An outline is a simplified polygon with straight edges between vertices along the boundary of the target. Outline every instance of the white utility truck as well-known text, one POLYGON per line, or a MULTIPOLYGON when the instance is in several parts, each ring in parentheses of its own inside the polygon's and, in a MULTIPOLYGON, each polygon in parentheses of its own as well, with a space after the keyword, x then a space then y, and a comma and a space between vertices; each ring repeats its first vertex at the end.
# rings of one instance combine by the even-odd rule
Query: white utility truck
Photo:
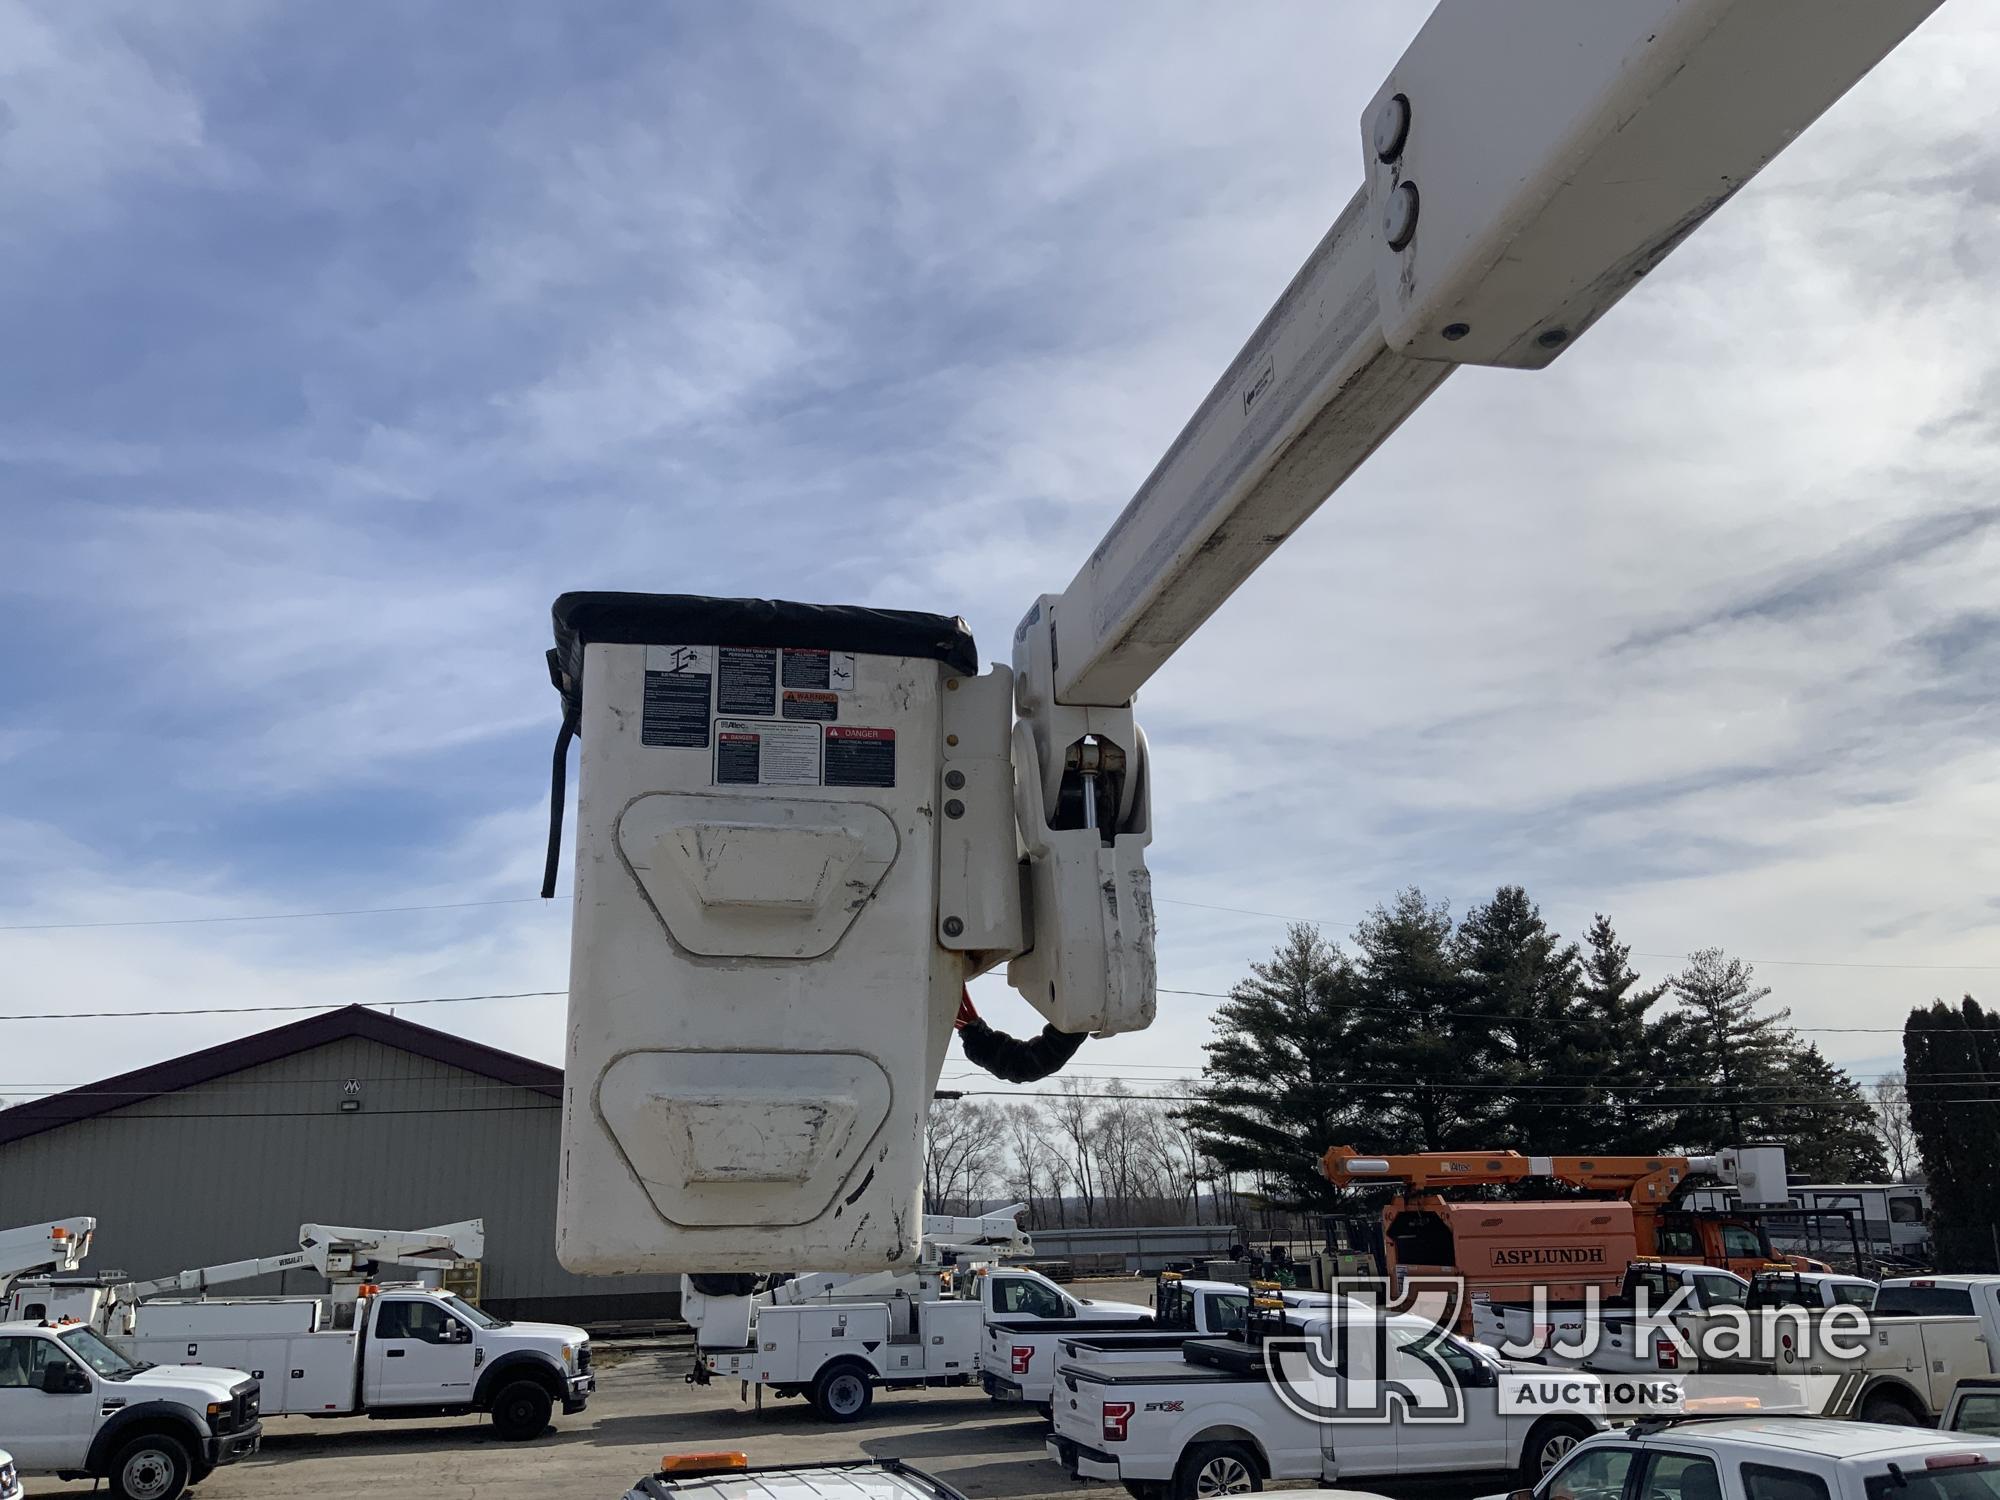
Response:
POLYGON ((1187 1340, 1176 1357, 1146 1361, 1118 1357, 1061 1364, 1056 1371, 1053 1431, 1045 1450, 1073 1477, 1116 1481, 1141 1500, 1179 1500, 1262 1488, 1267 1481, 1305 1479, 1330 1484, 1358 1478, 1507 1472, 1530 1484, 1605 1423, 1576 1400, 1544 1413, 1503 1400, 1503 1376, 1538 1379, 1577 1391, 1600 1384, 1594 1376, 1511 1362, 1420 1317, 1376 1315, 1350 1305, 1338 1342, 1307 1352, 1327 1336, 1327 1319, 1271 1303, 1275 1318, 1254 1311, 1244 1334, 1230 1339, 1187 1340), (1328 1420, 1320 1411, 1358 1401, 1351 1341, 1379 1326, 1383 1337, 1373 1390, 1393 1382, 1426 1408, 1415 1415, 1404 1401, 1388 1402, 1376 1420, 1328 1420), (1459 1417, 1439 1419, 1449 1406, 1459 1417))
MULTIPOLYGON (((0 1442, 20 1474, 106 1481, 115 1500, 174 1500, 216 1468, 255 1452, 261 1437, 259 1382, 239 1370, 191 1365, 152 1365, 132 1360, 83 1325, 54 1326, 41 1322, 0 1322, 0 1442)), ((0 1497, 9 1488, 0 1476, 0 1497)))
POLYGON ((1050 1416, 1057 1360, 1083 1357, 1157 1359, 1173 1352, 1188 1338, 1231 1333, 1243 1329, 1251 1293, 1244 1285, 1188 1278, 1165 1271, 1157 1278, 1153 1310, 1123 1305, 1117 1315, 1106 1317, 1103 1304, 1089 1304, 1070 1312, 1059 1303, 1038 1300, 1022 1307, 1023 1315, 988 1316, 979 1361, 982 1384, 993 1400, 1031 1404, 1050 1416))
MULTIPOLYGON (((1034 1272, 1006 1271, 971 1276, 977 1296, 953 1298, 942 1289, 948 1261, 967 1255, 1032 1254, 1032 1245, 1015 1220, 1023 1206, 981 1216, 927 1216, 918 1260, 906 1268, 869 1274, 807 1273, 755 1294, 741 1277, 699 1275, 683 1277, 683 1316, 696 1332, 696 1361, 688 1379, 705 1384, 712 1378, 736 1379, 755 1390, 759 1406, 766 1386, 782 1397, 807 1396, 825 1419, 844 1422, 858 1420, 869 1408, 877 1385, 967 1385, 976 1377, 983 1328, 990 1308, 1042 1303, 1040 1293, 1057 1292, 1054 1305, 1073 1317, 1082 1305, 1034 1272)), ((963 1290, 964 1265, 949 1267, 963 1290)))
POLYGON ((409 1417, 485 1412, 502 1438, 525 1441, 543 1434, 556 1407, 571 1415, 583 1410, 594 1387, 589 1337, 579 1328, 499 1319, 450 1292, 416 1282, 375 1281, 382 1266, 442 1267, 483 1253, 483 1226, 471 1221, 413 1232, 301 1225, 299 1250, 203 1268, 149 1281, 108 1284, 22 1283, 15 1295, 46 1302, 50 1318, 77 1317, 141 1361, 239 1367, 262 1381, 264 1415, 409 1417), (172 1298, 298 1268, 316 1270, 331 1282, 331 1295, 172 1298))
POLYGON ((1857 1361, 1832 1361, 1815 1349, 1802 1361, 1808 1370, 1847 1375, 1833 1411, 1870 1422, 1931 1425, 1939 1420, 1962 1380, 2000 1374, 2000 1275, 1933 1276, 1883 1280, 1869 1312, 1866 1349, 1857 1361))

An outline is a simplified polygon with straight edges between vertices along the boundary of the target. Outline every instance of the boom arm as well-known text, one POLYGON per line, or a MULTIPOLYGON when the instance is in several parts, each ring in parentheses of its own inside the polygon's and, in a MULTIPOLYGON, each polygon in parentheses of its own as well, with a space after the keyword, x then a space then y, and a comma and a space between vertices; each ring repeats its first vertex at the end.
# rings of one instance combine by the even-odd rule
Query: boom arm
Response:
POLYGON ((1513 1183, 1539 1177, 1588 1189, 1618 1193, 1635 1206, 1666 1206, 1690 1176, 1707 1176, 1744 1187, 1747 1200, 1753 1191, 1764 1202, 1774 1180, 1782 1202, 1785 1168, 1782 1147, 1758 1147, 1701 1156, 1530 1156, 1512 1151, 1485 1153, 1428 1152, 1366 1157, 1345 1146, 1333 1146, 1321 1158, 1321 1173, 1336 1186, 1347 1187, 1396 1181, 1421 1192, 1457 1186, 1513 1183))
POLYGON ((92 1217, 79 1217, 0 1230, 0 1296, 4 1296, 14 1281, 24 1277, 75 1273, 90 1249, 97 1221, 92 1217))
POLYGON ((1150 889, 1141 851, 1150 838, 1147 749, 1130 716, 1134 693, 1460 364, 1545 367, 1934 10, 1939 0, 1546 0, 1529 7, 1443 0, 1371 102, 1361 123, 1364 183, 1063 593, 1038 599, 1015 632, 1017 809, 1029 861, 1033 950, 1010 965, 1009 981, 1059 1029, 1104 1033, 1144 1028, 1154 1015, 1150 889))
POLYGON ((460 1259, 478 1259, 483 1253, 483 1221, 476 1220, 415 1231, 378 1230, 309 1224, 300 1226, 299 1249, 272 1256, 236 1261, 183 1271, 148 1281, 127 1283, 113 1289, 118 1302, 131 1303, 170 1293, 199 1293, 263 1276, 301 1269, 314 1269, 339 1289, 357 1285, 381 1265, 444 1266, 460 1259))

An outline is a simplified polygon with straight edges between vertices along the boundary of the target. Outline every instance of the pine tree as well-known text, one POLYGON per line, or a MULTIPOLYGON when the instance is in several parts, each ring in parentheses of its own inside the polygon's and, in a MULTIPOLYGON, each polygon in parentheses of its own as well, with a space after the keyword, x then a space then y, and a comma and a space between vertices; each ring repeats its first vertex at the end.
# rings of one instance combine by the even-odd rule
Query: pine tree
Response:
POLYGON ((1261 1173, 1286 1206, 1333 1206, 1343 1198, 1318 1172, 1317 1160, 1329 1146, 1346 1142, 1356 1128, 1348 1074, 1355 982, 1345 957, 1312 926, 1298 923, 1268 961, 1251 964, 1251 977, 1238 983, 1215 1013, 1216 1039, 1210 1043, 1198 1101, 1183 1112, 1202 1152, 1226 1173, 1261 1173))
POLYGON ((2000 1271, 2000 1108, 2000 1024, 2000 1015, 1988 1013, 1968 994, 1957 1008, 1940 1001, 1911 1012, 1904 1030, 1904 1054, 1910 1125, 1916 1140, 1932 1205, 1934 1252, 1937 1264, 1963 1271, 2000 1271))
POLYGON ((1827 1061, 1813 1043, 1794 1048, 1780 1088, 1787 1103, 1774 1112, 1781 1127, 1772 1136, 1787 1147, 1787 1169, 1817 1182, 1871 1182, 1885 1179, 1888 1169, 1874 1110, 1860 1086, 1845 1071, 1827 1061))
POLYGON ((1519 1141, 1532 1153, 1602 1149, 1587 1117, 1596 1101, 1576 1077, 1583 1061, 1576 1030, 1580 970, 1578 949, 1550 930, 1521 886, 1503 886, 1488 903, 1472 908, 1460 924, 1454 944, 1465 974, 1468 1010, 1487 1018, 1505 1053, 1493 1081, 1516 1086, 1508 1112, 1509 1144, 1519 1141))
POLYGON ((1496 1077, 1506 1058, 1505 1041, 1484 1011, 1478 1011, 1457 952, 1449 907, 1428 902, 1421 891, 1411 887, 1389 905, 1376 907, 1356 928, 1353 966, 1359 1006, 1349 1033, 1355 1100, 1367 1125, 1353 1144, 1364 1150, 1439 1149, 1488 1146, 1505 1113, 1504 1095, 1462 1087, 1496 1077))
POLYGON ((1667 1132, 1672 1144, 1686 1150, 1705 1151, 1778 1135, 1780 1127, 1765 1101, 1778 1099, 1794 1043, 1786 1010, 1760 1016, 1756 1009, 1771 993, 1768 987, 1755 985, 1751 967, 1712 948, 1693 953, 1686 968, 1671 981, 1671 993, 1680 1008, 1663 1016, 1649 1028, 1649 1055, 1657 1058, 1664 1083, 1659 1098, 1676 1104, 1667 1132))
POLYGON ((1576 1033, 1577 1070, 1591 1080, 1592 1094, 1602 1107, 1587 1113, 1589 1149, 1618 1154, 1650 1154, 1664 1149, 1672 1122, 1671 1114, 1649 1106, 1657 1100, 1657 1082, 1648 1065, 1647 1013, 1669 992, 1667 982, 1642 987, 1630 963, 1630 946, 1620 942, 1610 919, 1599 912, 1589 929, 1580 978, 1576 1033))

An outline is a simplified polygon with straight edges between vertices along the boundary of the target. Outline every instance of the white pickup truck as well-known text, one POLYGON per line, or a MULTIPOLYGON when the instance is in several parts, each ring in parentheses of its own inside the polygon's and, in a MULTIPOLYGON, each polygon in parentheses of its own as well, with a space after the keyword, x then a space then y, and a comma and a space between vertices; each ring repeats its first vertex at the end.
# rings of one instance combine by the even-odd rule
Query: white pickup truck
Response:
POLYGON ((1750 1283, 1729 1270, 1697 1264, 1656 1261, 1632 1263, 1626 1271, 1618 1294, 1595 1304, 1571 1301, 1530 1304, 1497 1303, 1475 1296, 1471 1309, 1474 1337, 1509 1356, 1554 1365, 1623 1373, 1676 1369, 1674 1363, 1661 1363, 1656 1343, 1671 1352, 1671 1342, 1648 1336, 1658 1331, 1634 1326, 1642 1300, 1649 1314, 1668 1307, 1668 1319, 1685 1334, 1693 1333, 1719 1308, 1743 1306, 1750 1294, 1750 1283))
MULTIPOLYGON (((86 1327, 0 1322, 0 1445, 19 1474, 104 1480, 117 1500, 174 1500, 216 1468, 256 1451, 261 1435, 259 1382, 237 1369, 150 1365, 130 1360, 86 1327)), ((0 1476, 0 1498, 10 1489, 4 1474, 0 1476)))
POLYGON ((1231 1333, 1243 1328, 1250 1295, 1248 1288, 1232 1283, 1188 1279, 1169 1271, 1156 1280, 1153 1310, 1122 1303, 1079 1303, 1072 1308, 1036 1300, 1036 1317, 988 1316, 978 1363, 982 1381, 988 1395, 999 1401, 1031 1404, 1049 1415, 1057 1360, 1074 1361, 1128 1354, 1133 1358, 1154 1359, 1173 1353, 1186 1338, 1231 1333))
POLYGON ((383 1287, 353 1303, 306 1297, 145 1301, 129 1308, 130 1325, 112 1338, 138 1359, 169 1366, 185 1364, 221 1365, 249 1371, 262 1383, 264 1415, 404 1417, 486 1412, 502 1439, 527 1441, 547 1431, 554 1408, 581 1413, 595 1385, 588 1335, 580 1328, 499 1319, 452 1294, 414 1284, 383 1287))
POLYGON ((2000 1376, 1974 1376, 1963 1379, 1954 1391, 1940 1423, 1941 1429, 2000 1439, 2000 1376))
POLYGON ((1620 1500, 1624 1495, 1654 1500, 2000 1500, 2000 1442, 1962 1433, 1919 1431, 1799 1416, 1642 1422, 1581 1444, 1531 1490, 1516 1490, 1504 1500, 1620 1500))
MULTIPOLYGON (((1399 1403, 1382 1420, 1326 1422, 1307 1416, 1281 1392, 1265 1361, 1264 1331, 1255 1324, 1238 1340, 1187 1340, 1179 1360, 1118 1360, 1060 1365, 1047 1453, 1073 1477, 1118 1481, 1138 1500, 1174 1500, 1260 1489, 1269 1481, 1298 1479, 1345 1484, 1355 1478, 1499 1472, 1534 1480, 1605 1422, 1570 1407, 1537 1415, 1502 1402, 1503 1375, 1551 1378, 1547 1368, 1504 1362, 1491 1351, 1410 1316, 1387 1320, 1388 1376, 1411 1391, 1438 1384, 1410 1349, 1431 1339, 1463 1399, 1461 1421, 1412 1421, 1399 1403)), ((1294 1333, 1310 1334, 1325 1323, 1293 1314, 1287 1319, 1294 1333)), ((1595 1377, 1565 1371, 1559 1383, 1596 1385, 1595 1377)), ((1347 1374, 1335 1361, 1333 1381, 1344 1385, 1347 1374)))

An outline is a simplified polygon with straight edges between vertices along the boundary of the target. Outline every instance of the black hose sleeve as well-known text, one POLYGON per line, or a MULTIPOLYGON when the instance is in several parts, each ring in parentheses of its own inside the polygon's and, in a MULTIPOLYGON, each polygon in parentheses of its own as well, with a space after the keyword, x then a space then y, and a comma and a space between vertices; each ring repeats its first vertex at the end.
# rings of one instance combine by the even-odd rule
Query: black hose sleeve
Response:
POLYGON ((541 896, 546 900, 554 897, 560 866, 568 748, 578 729, 577 720, 566 711, 554 747, 551 774, 551 796, 549 832, 541 896))
POLYGON ((998 1031, 974 1015, 958 1026, 958 1035, 966 1059, 1010 1084, 1040 1081, 1061 1069, 1077 1052, 1088 1033, 1068 1033, 1047 1024, 1037 1038, 1024 1041, 998 1031))

